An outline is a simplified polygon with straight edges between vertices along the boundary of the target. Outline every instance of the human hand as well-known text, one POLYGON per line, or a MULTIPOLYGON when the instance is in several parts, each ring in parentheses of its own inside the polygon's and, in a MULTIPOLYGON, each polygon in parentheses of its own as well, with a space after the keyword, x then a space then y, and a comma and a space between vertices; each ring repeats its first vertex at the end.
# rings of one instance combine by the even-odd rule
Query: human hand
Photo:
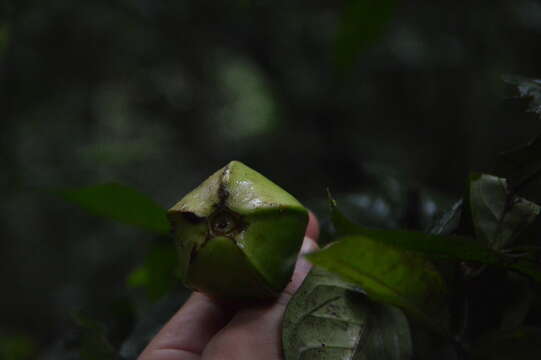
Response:
MULTIPOLYGON (((303 257, 299 257, 291 281, 279 297, 271 303, 259 303, 241 307, 237 305, 224 303, 195 291, 187 301, 152 340, 137 360, 282 360, 280 325, 287 303, 291 297, 299 287, 309 271, 311 266, 303 257)), ((319 235, 319 227, 316 217, 310 212, 310 217, 301 251, 301 254, 317 249, 317 239, 319 235)))

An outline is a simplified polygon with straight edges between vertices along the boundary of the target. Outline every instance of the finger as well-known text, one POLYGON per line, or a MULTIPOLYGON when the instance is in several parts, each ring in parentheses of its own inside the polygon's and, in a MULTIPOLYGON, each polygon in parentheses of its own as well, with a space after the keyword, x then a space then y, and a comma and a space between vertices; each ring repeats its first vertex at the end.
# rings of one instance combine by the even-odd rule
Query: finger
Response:
MULTIPOLYGON (((281 344, 280 329, 283 316, 288 301, 301 284, 311 268, 310 263, 300 255, 292 279, 278 300, 274 303, 250 307, 240 310, 233 318, 210 342, 204 352, 202 359, 207 360, 215 359, 220 356, 225 359, 246 360, 272 360, 281 359, 281 344)), ((301 253, 305 253, 318 249, 315 240, 305 236, 301 253)))
MULTIPOLYGON (((226 324, 230 316, 226 309, 228 307, 199 293, 194 293, 186 303, 163 328, 140 356, 139 360, 199 360, 206 345, 205 354, 212 353, 212 348, 219 348, 223 346, 214 347, 210 344, 218 344, 223 341, 231 347, 238 348, 238 339, 230 338, 231 342, 226 340, 230 335, 235 333, 235 326, 231 326, 232 330, 225 328, 208 344, 210 339, 226 324)), ((252 343, 257 344, 262 342, 272 346, 269 355, 274 352, 279 356, 280 347, 279 330, 279 325, 288 300, 302 282, 310 268, 310 264, 304 259, 300 257, 296 265, 292 280, 278 301, 274 305, 255 308, 253 312, 249 309, 240 311, 235 317, 237 323, 243 324, 243 319, 247 320, 247 325, 240 328, 249 332, 256 331, 261 334, 265 333, 267 328, 269 334, 276 333, 265 338, 256 339, 252 343), (260 322, 260 326, 252 322, 253 318, 260 322), (263 312, 261 317, 257 316, 259 312, 263 312)), ((319 234, 319 225, 315 216, 311 212, 305 238, 301 251, 301 255, 318 247, 315 241, 319 234)), ((252 353, 247 359, 252 359, 256 353, 252 353)), ((214 355, 210 355, 209 359, 214 359, 214 355)), ((257 351, 257 346, 253 349, 257 351)), ((216 354, 221 354, 221 350, 216 354)))
POLYGON ((309 272, 313 265, 303 256, 306 254, 313 251, 318 249, 317 241, 305 236, 299 256, 295 265, 295 269, 291 278, 291 280, 282 293, 276 302, 285 305, 289 302, 289 298, 294 294, 301 285, 304 279, 309 272))
POLYGON ((306 236, 317 241, 319 237, 319 231, 320 233, 319 227, 319 223, 314 213, 310 211, 309 214, 309 221, 307 227, 305 236, 306 236))
POLYGON ((182 307, 158 333, 137 360, 198 360, 205 347, 214 334, 220 330, 227 322, 229 318, 227 311, 216 301, 200 293, 194 292, 182 307))

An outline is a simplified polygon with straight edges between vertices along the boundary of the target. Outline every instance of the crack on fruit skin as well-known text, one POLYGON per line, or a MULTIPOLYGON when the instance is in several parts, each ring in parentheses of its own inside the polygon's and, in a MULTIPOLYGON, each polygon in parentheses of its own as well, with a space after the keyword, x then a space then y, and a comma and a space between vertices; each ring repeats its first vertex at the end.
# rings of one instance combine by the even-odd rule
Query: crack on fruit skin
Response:
POLYGON ((235 240, 235 236, 245 230, 249 225, 244 221, 243 216, 229 209, 226 204, 230 194, 225 185, 229 182, 230 170, 230 164, 225 168, 220 180, 220 182, 217 190, 218 202, 214 204, 214 211, 206 218, 208 227, 205 240, 201 246, 202 248, 212 237, 219 236, 225 236, 236 242, 235 240), (232 228, 221 231, 218 221, 220 217, 227 222, 232 222, 232 228))
POLYGON ((244 220, 243 216, 230 210, 226 206, 219 208, 206 218, 200 218, 206 220, 207 224, 207 229, 205 233, 205 237, 201 243, 193 247, 190 254, 188 262, 191 264, 193 260, 197 255, 198 251, 204 247, 215 237, 220 236, 229 238, 232 241, 238 246, 239 245, 235 238, 239 234, 243 232, 247 229, 249 224, 244 220), (232 227, 222 232, 216 221, 220 217, 226 216, 226 220, 232 222, 232 227))
POLYGON ((182 215, 186 221, 192 224, 198 224, 204 221, 205 219, 204 217, 200 217, 195 214, 196 213, 190 212, 181 212, 182 215))
POLYGON ((183 283, 188 287, 218 297, 277 297, 287 282, 291 280, 291 273, 294 266, 293 245, 282 241, 286 235, 290 236, 292 242, 298 239, 294 236, 298 230, 299 241, 303 219, 297 213, 304 209, 300 203, 285 191, 258 173, 239 162, 233 161, 216 171, 174 205, 167 213, 175 240, 181 267, 183 283), (275 232, 272 227, 273 223, 279 224, 281 228, 275 232), (281 221, 283 216, 291 216, 291 221, 281 221))
POLYGON ((221 177, 220 176, 220 180, 217 192, 218 196, 218 203, 214 204, 215 210, 226 207, 226 202, 229 196, 230 195, 228 190, 226 189, 226 185, 229 181, 230 171, 230 165, 228 164, 225 168, 221 177))
POLYGON ((192 247, 189 258, 188 259, 188 265, 191 265, 196 257, 198 252, 195 246, 193 247, 192 247))
POLYGON ((226 207, 223 207, 214 212, 208 217, 206 218, 207 222, 207 229, 204 240, 199 246, 194 246, 191 250, 188 260, 188 264, 191 264, 198 255, 198 251, 206 246, 210 240, 218 236, 226 237, 235 243, 236 246, 241 247, 235 238, 239 234, 245 231, 249 224, 245 222, 242 215, 232 211, 226 207), (221 232, 217 229, 215 221, 218 216, 226 216, 228 220, 232 220, 234 227, 225 232, 221 232))
POLYGON ((188 261, 190 265, 197 255, 199 250, 203 248, 213 238, 217 236, 223 236, 228 238, 234 242, 238 247, 239 245, 235 239, 237 235, 246 230, 249 224, 244 221, 243 216, 229 209, 226 204, 230 194, 226 187, 229 177, 230 168, 226 168, 222 176, 217 190, 218 200, 214 205, 214 210, 208 217, 199 217, 191 212, 184 212, 183 216, 190 224, 197 224, 203 221, 207 221, 207 229, 204 240, 199 245, 192 248, 188 261), (224 221, 230 223, 226 224, 226 231, 221 231, 220 228, 224 221), (227 224, 232 227, 228 229, 227 224))
POLYGON ((221 182, 218 189, 218 197, 219 201, 214 206, 216 210, 223 208, 226 208, 226 202, 229 196, 229 193, 226 188, 224 183, 222 182, 221 182))

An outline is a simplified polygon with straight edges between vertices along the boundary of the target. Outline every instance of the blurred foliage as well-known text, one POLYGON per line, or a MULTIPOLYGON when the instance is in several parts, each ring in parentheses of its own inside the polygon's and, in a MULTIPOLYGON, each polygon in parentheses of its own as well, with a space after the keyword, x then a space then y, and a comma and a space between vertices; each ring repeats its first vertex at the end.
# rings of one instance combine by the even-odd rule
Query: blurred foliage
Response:
POLYGON ((82 313, 74 314, 74 318, 81 331, 80 336, 80 355, 83 360, 95 360, 99 359, 108 360, 112 360, 117 359, 116 352, 112 345, 111 345, 107 339, 106 329, 103 325, 82 313))
POLYGON ((169 225, 166 218, 165 209, 156 204, 146 196, 139 193, 135 190, 119 184, 112 183, 87 187, 83 188, 58 191, 59 195, 69 202, 71 202, 92 213, 106 218, 133 225, 159 233, 167 234, 169 231, 169 225))
POLYGON ((343 14, 337 31, 336 48, 337 64, 347 68, 356 62, 357 58, 362 51, 379 37, 388 23, 392 20, 392 13, 397 4, 396 0, 348 0, 343 10, 343 14))
MULTIPOLYGON (((541 7, 535 0, 476 2, 463 6, 451 1, 439 3, 423 0, 413 2, 353 0, 341 2, 233 1, 98 0, 0 1, 0 117, 3 121, 0 143, 2 166, 0 215, 0 278, 6 287, 1 302, 2 334, 25 334, 36 349, 63 347, 71 338, 57 340, 73 328, 66 312, 83 308, 105 321, 126 358, 134 358, 150 335, 187 295, 179 288, 159 298, 171 282, 152 290, 141 284, 165 270, 139 270, 138 288, 125 286, 133 270, 154 263, 144 258, 162 242, 152 234, 94 217, 34 188, 76 188, 90 184, 122 183, 147 195, 161 208, 167 208, 211 172, 233 159, 241 160, 265 174, 315 209, 327 229, 325 188, 329 186, 352 219, 371 226, 423 230, 462 193, 469 170, 486 172, 500 165, 494 155, 532 139, 526 150, 536 162, 538 142, 530 137, 540 131, 535 113, 522 113, 535 94, 537 81, 529 80, 520 86, 527 99, 516 101, 500 78, 505 73, 539 75, 541 7), (111 311, 111 303, 123 303, 123 312, 111 311)), ((512 188, 521 183, 520 195, 538 203, 541 199, 536 175, 521 172, 530 166, 512 162, 512 173, 495 173, 508 179, 512 188)))
POLYGON ((163 242, 155 242, 146 257, 143 264, 132 271, 127 280, 127 285, 134 288, 145 288, 148 297, 153 303, 173 290, 180 280, 178 275, 179 269, 178 270, 177 252, 174 245, 171 241, 163 242))
POLYGON ((0 359, 7 360, 28 360, 33 358, 36 356, 37 348, 35 343, 32 339, 27 336, 21 335, 8 335, 6 336, 0 335, 0 359))

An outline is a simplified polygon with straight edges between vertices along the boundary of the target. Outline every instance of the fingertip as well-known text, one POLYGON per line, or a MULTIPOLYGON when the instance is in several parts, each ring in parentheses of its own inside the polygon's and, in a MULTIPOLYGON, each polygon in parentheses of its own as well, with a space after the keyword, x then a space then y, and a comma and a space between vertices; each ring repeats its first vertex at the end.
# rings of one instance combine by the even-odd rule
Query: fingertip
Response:
POLYGON ((309 236, 305 236, 301 249, 293 274, 292 278, 279 300, 279 303, 286 304, 289 299, 298 289, 311 269, 312 265, 304 256, 306 254, 314 251, 319 248, 315 240, 309 236))
POLYGON ((193 292, 187 301, 167 323, 163 327, 148 345, 138 359, 140 360, 161 359, 199 359, 205 347, 210 340, 229 320, 231 315, 227 313, 219 302, 199 292, 193 292))

